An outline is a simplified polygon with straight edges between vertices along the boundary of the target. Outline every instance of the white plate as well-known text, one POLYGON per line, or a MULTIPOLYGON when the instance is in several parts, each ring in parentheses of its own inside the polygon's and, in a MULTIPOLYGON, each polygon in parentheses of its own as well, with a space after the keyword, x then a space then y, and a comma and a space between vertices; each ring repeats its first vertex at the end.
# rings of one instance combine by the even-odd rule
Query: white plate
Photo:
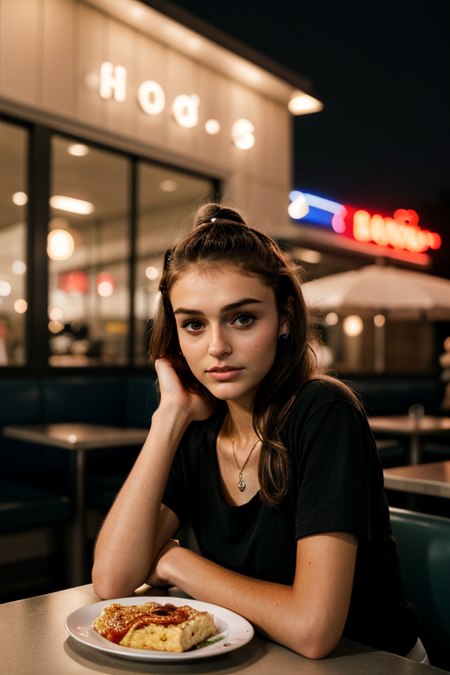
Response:
POLYGON ((167 597, 138 596, 104 601, 78 609, 67 617, 65 626, 70 635, 80 642, 84 644, 112 655, 131 659, 157 661, 182 661, 216 656, 240 648, 251 640, 254 634, 253 628, 249 622, 239 615, 229 610, 216 605, 186 598, 167 597), (150 601, 163 604, 170 603, 176 606, 188 605, 199 611, 207 611, 213 614, 218 632, 211 640, 222 639, 204 647, 181 653, 163 652, 154 650, 136 649, 121 646, 110 641, 100 635, 93 629, 92 624, 100 615, 104 607, 114 603, 125 605, 139 605, 150 601))

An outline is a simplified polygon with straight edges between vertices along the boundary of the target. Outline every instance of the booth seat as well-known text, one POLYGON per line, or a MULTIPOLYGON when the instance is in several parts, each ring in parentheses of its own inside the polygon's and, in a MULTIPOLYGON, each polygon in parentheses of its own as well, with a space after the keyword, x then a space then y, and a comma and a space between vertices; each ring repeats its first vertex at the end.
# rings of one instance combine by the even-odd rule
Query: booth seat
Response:
POLYGON ((10 479, 0 478, 0 532, 11 532, 46 525, 50 525, 68 521, 70 517, 70 503, 67 497, 54 493, 10 479))
POLYGON ((427 415, 443 415, 440 406, 443 396, 443 385, 438 376, 429 376, 411 375, 407 376, 382 375, 367 377, 356 377, 346 381, 360 397, 369 416, 394 415, 408 414, 408 410, 412 405, 419 404, 423 405, 427 415))
POLYGON ((120 473, 91 475, 88 479, 87 486, 87 501, 89 506, 105 512, 109 510, 116 496, 126 479, 127 473, 120 473))
POLYGON ((0 567, 0 602, 8 601, 29 593, 35 594, 57 590, 65 584, 63 555, 56 542, 64 541, 65 527, 71 517, 71 504, 66 496, 9 478, 0 477, 0 546, 2 561, 0 567), (46 546, 52 540, 52 551, 43 556, 39 543, 46 542, 46 546), (24 542, 26 542, 27 558, 23 558, 24 542))
POLYGON ((418 608, 420 627, 420 636, 427 650, 432 665, 450 670, 450 586, 449 581, 450 559, 450 519, 413 512, 395 508, 390 508, 392 526, 400 555, 407 598, 418 608))
MULTIPOLYGON (((9 377, 0 379, 0 432, 4 425, 32 424, 43 424, 76 422, 145 428, 149 428, 152 415, 159 403, 152 373, 147 376, 127 375, 87 375, 40 378, 9 377)), ((0 434, 0 480, 10 484, 7 503, 21 505, 23 515, 35 498, 40 499, 34 489, 40 489, 49 493, 67 494, 68 466, 68 453, 50 446, 41 446, 4 437, 0 434)), ((88 471, 89 476, 125 475, 132 465, 139 449, 122 448, 92 450, 87 453, 88 471)))
MULTIPOLYGON (((357 377, 345 381, 360 398, 368 416, 407 415, 410 407, 416 404, 422 405, 426 415, 440 416, 444 414, 440 407, 444 391, 444 386, 437 376, 408 375, 410 376, 381 375, 377 376, 357 377)), ((378 447, 381 460, 384 467, 403 465, 407 463, 406 440, 384 439, 378 442, 378 447)), ((423 462, 429 462, 450 459, 450 444, 430 442, 425 440, 423 446, 423 462)))

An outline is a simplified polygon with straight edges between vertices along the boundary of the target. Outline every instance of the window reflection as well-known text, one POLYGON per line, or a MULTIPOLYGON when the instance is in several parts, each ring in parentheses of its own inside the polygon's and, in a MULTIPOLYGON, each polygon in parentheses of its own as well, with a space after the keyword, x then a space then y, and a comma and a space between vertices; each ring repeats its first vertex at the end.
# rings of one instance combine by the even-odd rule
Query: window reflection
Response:
POLYGON ((158 287, 163 265, 162 254, 178 235, 189 214, 195 212, 202 201, 213 199, 214 191, 213 182, 207 179, 145 162, 140 162, 138 168, 138 212, 135 279, 135 332, 134 361, 135 365, 144 366, 148 361, 149 326, 154 315, 158 296, 158 287))
POLYGON ((129 221, 127 192, 129 164, 128 160, 117 154, 56 136, 52 138, 53 178, 50 202, 51 215, 47 247, 49 262, 49 301, 50 365, 55 366, 96 366, 125 365, 127 361, 129 306, 129 221))
POLYGON ((26 157, 28 138, 28 132, 21 127, 0 121, 0 218, 0 367, 11 366, 24 366, 26 361, 25 350, 26 337, 25 330, 25 319, 28 306, 26 293, 27 263, 26 256, 27 246, 26 242, 27 232, 26 220, 27 210, 26 157))

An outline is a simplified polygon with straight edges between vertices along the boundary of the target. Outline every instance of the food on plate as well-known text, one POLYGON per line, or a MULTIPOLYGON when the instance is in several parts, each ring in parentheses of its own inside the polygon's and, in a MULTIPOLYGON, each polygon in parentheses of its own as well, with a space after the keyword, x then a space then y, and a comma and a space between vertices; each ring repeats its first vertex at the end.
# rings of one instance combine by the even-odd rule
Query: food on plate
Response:
POLYGON ((184 652, 217 633, 213 615, 205 611, 198 611, 187 605, 178 607, 171 604, 161 604, 153 602, 148 602, 140 605, 125 606, 115 603, 104 608, 101 615, 94 621, 93 626, 94 630, 107 639, 122 646, 134 648, 172 652, 184 652))

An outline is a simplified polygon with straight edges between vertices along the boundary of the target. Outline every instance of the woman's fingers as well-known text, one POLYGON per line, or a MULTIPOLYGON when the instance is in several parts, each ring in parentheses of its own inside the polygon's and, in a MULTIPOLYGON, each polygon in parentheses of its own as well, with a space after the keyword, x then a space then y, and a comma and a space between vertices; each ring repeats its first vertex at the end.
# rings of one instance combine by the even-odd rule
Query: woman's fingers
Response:
POLYGON ((164 558, 171 548, 179 548, 179 541, 174 539, 169 539, 163 546, 156 556, 153 562, 148 576, 145 582, 152 586, 163 587, 170 585, 170 581, 164 565, 164 558))
POLYGON ((206 419, 213 413, 215 408, 214 401, 206 395, 202 396, 193 392, 190 387, 190 380, 194 378, 185 360, 180 358, 163 355, 156 360, 155 366, 160 387, 161 399, 162 404, 172 404, 182 407, 190 412, 193 420, 201 420, 206 419))

